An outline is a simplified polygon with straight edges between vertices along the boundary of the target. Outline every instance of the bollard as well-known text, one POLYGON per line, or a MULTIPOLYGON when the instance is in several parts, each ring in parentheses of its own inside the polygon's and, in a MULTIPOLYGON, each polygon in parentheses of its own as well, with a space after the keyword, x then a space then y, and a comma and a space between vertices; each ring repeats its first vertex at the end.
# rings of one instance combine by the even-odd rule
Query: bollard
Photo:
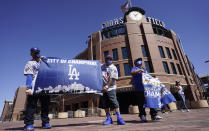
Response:
POLYGON ((68 118, 68 112, 59 112, 58 115, 59 120, 60 119, 64 119, 68 118))

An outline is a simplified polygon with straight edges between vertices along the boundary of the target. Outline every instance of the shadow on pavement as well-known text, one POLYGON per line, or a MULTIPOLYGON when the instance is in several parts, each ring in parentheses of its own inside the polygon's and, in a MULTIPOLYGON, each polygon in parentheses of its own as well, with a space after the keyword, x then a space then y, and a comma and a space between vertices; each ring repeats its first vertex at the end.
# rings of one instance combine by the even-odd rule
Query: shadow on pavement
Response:
MULTIPOLYGON (((73 124, 59 125, 52 125, 52 129, 54 127, 65 127, 78 126, 82 126, 95 125, 102 125, 102 123, 76 123, 78 124, 73 124)), ((15 128, 7 128, 4 130, 24 130, 24 127, 17 127, 15 128)), ((43 129, 40 127, 35 127, 35 129, 43 129)))
POLYGON ((24 127, 17 127, 15 128, 7 128, 4 130, 24 130, 24 127))
POLYGON ((131 120, 127 121, 127 120, 124 122, 129 123, 135 123, 133 124, 142 123, 151 123, 162 122, 159 120, 160 121, 155 121, 149 120, 146 122, 142 122, 139 120, 131 120))
POLYGON ((77 124, 73 124, 59 125, 52 125, 52 127, 62 127, 75 126, 82 126, 95 125, 102 125, 102 123, 75 123, 77 124))

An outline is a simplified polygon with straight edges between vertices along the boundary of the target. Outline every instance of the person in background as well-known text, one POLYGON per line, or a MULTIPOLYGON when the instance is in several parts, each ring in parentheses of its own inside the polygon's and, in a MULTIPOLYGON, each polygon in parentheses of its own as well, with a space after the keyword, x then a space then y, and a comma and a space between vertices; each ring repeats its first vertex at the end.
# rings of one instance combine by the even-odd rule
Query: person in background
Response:
POLYGON ((34 130, 34 125, 33 127, 34 121, 34 114, 36 110, 37 102, 39 99, 41 103, 41 114, 42 124, 42 128, 46 129, 50 129, 51 127, 51 125, 49 123, 48 111, 49 112, 48 106, 50 101, 50 97, 47 95, 41 95, 33 94, 33 90, 32 88, 35 82, 35 80, 37 76, 40 65, 40 61, 41 62, 43 57, 40 54, 40 50, 37 48, 31 48, 30 53, 31 57, 32 55, 32 60, 28 61, 24 69, 24 74, 26 77, 26 84, 27 88, 26 90, 27 98, 27 102, 24 121, 25 127, 24 127, 26 131, 30 131, 34 130))
POLYGON ((171 111, 170 112, 172 112, 170 109, 169 105, 167 104, 165 105, 161 108, 162 115, 163 114, 168 114, 168 112, 166 112, 166 108, 171 111))
MULTIPOLYGON (((134 61, 135 67, 134 67, 131 69, 131 73, 133 78, 133 82, 135 90, 135 98, 136 98, 139 110, 139 116, 141 120, 141 122, 147 122, 145 108, 142 106, 144 105, 146 100, 145 101, 144 88, 142 77, 142 73, 146 71, 145 70, 142 66, 142 58, 139 58, 134 61)), ((157 114, 157 110, 153 108, 150 108, 150 113, 152 121, 153 120, 160 120, 163 118, 161 117, 157 114)))
POLYGON ((120 125, 125 125, 125 123, 120 114, 119 108, 119 104, 117 100, 116 93, 116 79, 118 79, 118 72, 116 66, 112 64, 112 57, 111 55, 107 55, 105 58, 105 64, 103 64, 101 68, 102 72, 103 80, 103 90, 102 88, 103 95, 104 109, 105 107, 106 117, 107 118, 106 121, 102 124, 106 125, 113 124, 113 122, 110 113, 110 109, 115 109, 115 110, 117 117, 117 124, 120 125))
POLYGON ((187 112, 191 111, 187 108, 185 100, 185 97, 182 86, 181 87, 180 81, 176 81, 175 88, 178 92, 177 93, 181 103, 180 108, 180 109, 183 113, 185 111, 182 109, 186 109, 187 112))

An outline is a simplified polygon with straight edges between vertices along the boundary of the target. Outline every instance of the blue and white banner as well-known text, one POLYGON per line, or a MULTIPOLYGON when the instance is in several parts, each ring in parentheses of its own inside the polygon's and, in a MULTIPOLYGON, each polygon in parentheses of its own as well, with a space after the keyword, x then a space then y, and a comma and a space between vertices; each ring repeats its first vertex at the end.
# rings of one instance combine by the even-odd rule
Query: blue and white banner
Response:
POLYGON ((166 105, 177 100, 175 98, 170 91, 163 85, 162 84, 161 93, 161 102, 163 105, 162 106, 166 105))
POLYGON ((86 93, 101 93, 102 87, 101 65, 99 61, 90 60, 86 60, 70 59, 72 60, 62 59, 48 58, 42 60, 40 66, 37 77, 35 80, 34 89, 34 93, 38 93, 43 92, 51 94, 52 93, 71 93, 75 94, 86 93))
POLYGON ((155 78, 146 73, 143 73, 143 81, 145 92, 145 103, 144 107, 160 109, 161 108, 165 105, 170 103, 176 100, 172 94, 171 93, 158 79, 159 78, 155 78))

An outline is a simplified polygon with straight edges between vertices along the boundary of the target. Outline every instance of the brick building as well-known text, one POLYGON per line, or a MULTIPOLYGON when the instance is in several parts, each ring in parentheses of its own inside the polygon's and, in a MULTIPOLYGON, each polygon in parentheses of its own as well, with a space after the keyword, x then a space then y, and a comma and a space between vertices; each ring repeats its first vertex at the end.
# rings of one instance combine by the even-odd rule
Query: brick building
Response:
POLYGON ((119 78, 117 82, 117 94, 121 109, 121 112, 127 113, 129 104, 135 104, 132 93, 133 93, 133 87, 131 79, 130 70, 133 66, 135 59, 140 57, 143 58, 143 64, 147 71, 153 76, 158 78, 168 88, 172 90, 176 80, 181 81, 182 85, 185 86, 185 91, 186 99, 190 101, 196 101, 201 99, 201 94, 198 89, 193 76, 194 71, 191 66, 188 57, 184 53, 182 49, 180 41, 177 34, 173 30, 165 28, 165 23, 157 19, 145 16, 145 12, 143 9, 136 7, 132 7, 125 13, 124 18, 121 18, 108 21, 102 24, 102 30, 94 33, 90 35, 91 38, 88 43, 88 48, 75 57, 76 59, 99 60, 103 63, 104 62, 104 58, 107 54, 111 54, 113 57, 113 63, 117 68, 119 72, 119 78))
POLYGON ((12 113, 13 105, 13 101, 9 100, 5 100, 4 108, 3 108, 1 116, 1 120, 4 121, 9 121, 11 117, 12 113))

